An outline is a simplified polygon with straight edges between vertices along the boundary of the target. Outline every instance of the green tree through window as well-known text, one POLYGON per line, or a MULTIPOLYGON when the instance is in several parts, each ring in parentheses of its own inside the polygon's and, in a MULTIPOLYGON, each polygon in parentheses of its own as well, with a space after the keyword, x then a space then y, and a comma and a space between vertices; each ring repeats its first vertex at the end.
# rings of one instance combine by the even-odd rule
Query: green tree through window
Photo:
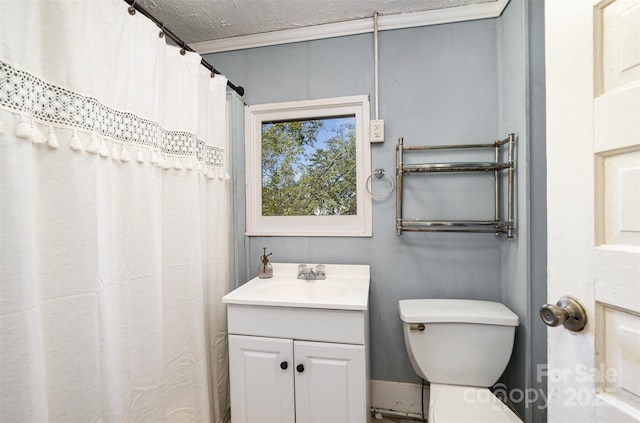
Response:
POLYGON ((356 190, 356 155, 355 116, 326 118, 262 123, 262 216, 272 216, 355 215, 357 211, 356 190))

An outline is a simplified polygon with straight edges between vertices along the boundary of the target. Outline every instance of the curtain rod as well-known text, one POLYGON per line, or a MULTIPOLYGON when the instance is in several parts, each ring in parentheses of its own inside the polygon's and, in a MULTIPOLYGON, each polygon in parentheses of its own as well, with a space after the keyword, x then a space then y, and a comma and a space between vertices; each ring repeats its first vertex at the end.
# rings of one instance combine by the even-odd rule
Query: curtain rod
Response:
MULTIPOLYGON (((137 0, 123 0, 130 5, 129 12, 131 15, 135 14, 136 9, 138 11, 157 25, 165 35, 166 35, 178 46, 187 51, 194 52, 196 51, 194 50, 170 30, 165 27, 164 23, 160 21, 156 18, 141 5, 137 4, 137 0)), ((241 96, 243 96, 245 92, 243 87, 234 85, 231 81, 227 80, 227 85, 241 96)), ((218 74, 222 74, 210 64, 202 57, 201 62, 203 66, 213 73, 218 74)))

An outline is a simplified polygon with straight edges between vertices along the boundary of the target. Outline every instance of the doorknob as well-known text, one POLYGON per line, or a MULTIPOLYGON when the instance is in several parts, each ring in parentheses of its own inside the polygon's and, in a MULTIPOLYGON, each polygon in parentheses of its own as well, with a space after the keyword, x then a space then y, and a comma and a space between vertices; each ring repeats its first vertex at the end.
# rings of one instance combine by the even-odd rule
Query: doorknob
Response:
POLYGON ((546 304, 541 307, 539 312, 542 320, 546 325, 553 327, 558 326, 561 324, 568 330, 576 332, 580 331, 585 327, 587 320, 586 311, 578 301, 570 297, 564 296, 555 305, 551 304, 546 304))

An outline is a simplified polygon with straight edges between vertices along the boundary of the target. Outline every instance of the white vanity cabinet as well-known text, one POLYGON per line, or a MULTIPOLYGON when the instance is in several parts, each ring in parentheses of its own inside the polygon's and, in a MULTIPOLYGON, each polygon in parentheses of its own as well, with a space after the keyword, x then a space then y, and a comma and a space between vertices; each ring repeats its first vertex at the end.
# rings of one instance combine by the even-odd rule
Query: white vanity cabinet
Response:
POLYGON ((366 389, 366 362, 364 345, 352 345, 236 335, 229 335, 229 353, 231 384, 232 423, 267 422, 365 422, 367 412, 366 389))
POLYGON ((296 274, 297 264, 279 265, 274 263, 274 280, 252 280, 224 297, 223 302, 227 305, 231 407, 231 423, 365 423, 371 420, 369 392, 368 317, 369 266, 327 265, 327 281, 298 281, 280 275, 296 274))

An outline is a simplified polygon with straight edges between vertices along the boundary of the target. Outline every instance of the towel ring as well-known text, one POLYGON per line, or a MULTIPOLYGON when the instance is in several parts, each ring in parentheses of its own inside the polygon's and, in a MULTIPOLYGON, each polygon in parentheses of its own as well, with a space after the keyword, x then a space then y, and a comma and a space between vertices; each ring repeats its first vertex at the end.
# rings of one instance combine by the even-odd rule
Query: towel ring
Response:
POLYGON ((373 200, 383 200, 389 198, 393 192, 395 188, 395 184, 394 179, 385 174, 384 168, 379 168, 374 170, 374 172, 367 179, 365 183, 365 187, 368 193, 373 200), (380 196, 375 196, 369 187, 371 181, 373 176, 376 176, 376 178, 381 178, 387 176, 390 182, 390 189, 388 193, 384 195, 380 196))

